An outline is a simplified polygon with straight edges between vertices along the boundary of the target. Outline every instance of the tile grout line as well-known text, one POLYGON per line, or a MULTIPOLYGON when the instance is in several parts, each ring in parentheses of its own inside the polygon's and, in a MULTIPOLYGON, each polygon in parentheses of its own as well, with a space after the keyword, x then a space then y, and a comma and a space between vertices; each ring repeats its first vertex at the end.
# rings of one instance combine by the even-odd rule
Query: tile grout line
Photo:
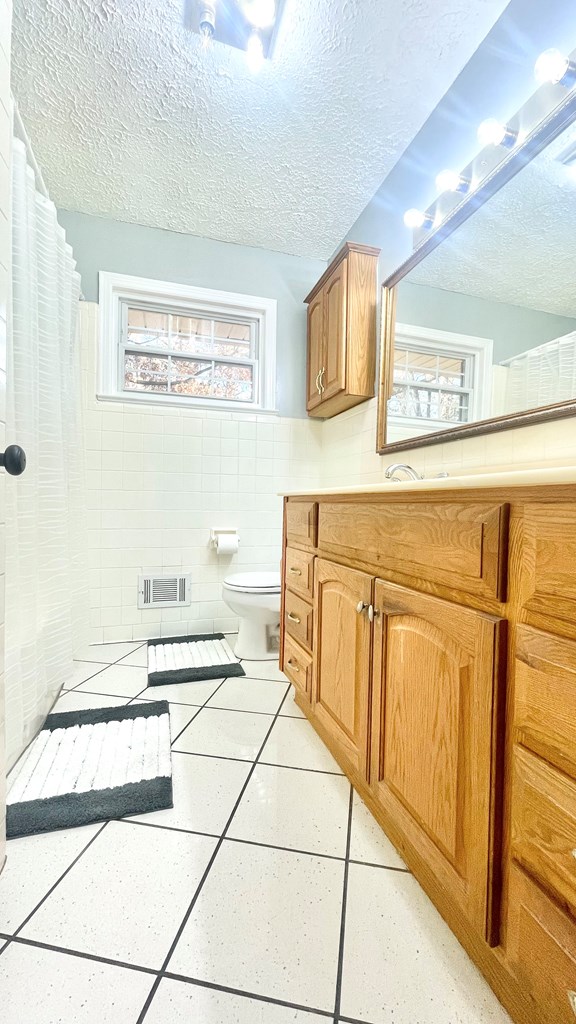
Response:
POLYGON ((284 1000, 280 1000, 273 997, 236 988, 202 980, 171 972, 166 970, 164 977, 170 980, 180 981, 195 986, 215 991, 228 993, 268 1004, 277 1005, 305 1012, 311 1015, 319 1016, 326 1020, 330 1020, 332 1012, 284 1000))
MULTIPOLYGON (((148 641, 144 641, 136 647, 132 652, 119 658, 114 661, 108 663, 104 663, 102 668, 82 681, 74 687, 66 692, 72 692, 74 691, 85 682, 94 678, 108 668, 114 665, 118 665, 124 658, 129 657, 144 646, 148 641)), ((74 661, 82 663, 90 663, 88 660, 84 661, 83 659, 72 659, 74 661)), ((133 668, 139 666, 131 666, 127 665, 123 667, 133 668)), ((92 662, 92 664, 99 664, 96 662, 92 662)))
POLYGON ((334 1024, 339 1024, 340 1013, 344 955, 347 900, 348 881, 350 858, 354 789, 350 783, 347 840, 344 867, 341 920, 337 971, 334 1016, 334 1024))
POLYGON ((224 841, 226 834, 254 772, 258 759, 266 744, 290 690, 290 684, 288 684, 283 698, 263 741, 257 756, 252 765, 243 784, 239 794, 204 872, 182 921, 178 929, 157 977, 137 1019, 136 1024, 142 1024, 151 1005, 160 983, 166 972, 169 963, 198 899, 224 841))
MULTIPOLYGON (((170 748, 172 752, 173 744, 179 739, 182 734, 189 726, 206 706, 207 702, 215 695, 224 684, 229 677, 224 677, 207 699, 202 705, 181 705, 179 706, 195 708, 195 710, 187 724, 180 731, 174 739, 171 738, 170 748)), ((134 697, 129 700, 127 704, 132 704, 140 698, 140 693, 144 693, 149 687, 147 686, 134 697)))
POLYGON ((63 879, 72 869, 88 849, 102 833, 108 824, 107 820, 96 832, 72 861, 65 870, 26 917, 14 932, 10 940, 17 938, 21 931, 57 887, 63 879))

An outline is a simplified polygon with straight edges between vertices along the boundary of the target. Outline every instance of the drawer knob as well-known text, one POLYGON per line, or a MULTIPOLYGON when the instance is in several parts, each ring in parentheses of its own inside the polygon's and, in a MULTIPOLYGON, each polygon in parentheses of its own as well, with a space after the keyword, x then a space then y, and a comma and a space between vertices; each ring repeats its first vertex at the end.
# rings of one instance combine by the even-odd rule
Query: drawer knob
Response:
POLYGON ((576 1017, 576 991, 568 990, 567 994, 570 1005, 576 1017))
POLYGON ((302 574, 301 570, 293 567, 289 567, 289 573, 296 576, 301 576, 302 574))
POLYGON ((299 670, 299 666, 297 666, 295 662, 291 659, 288 659, 287 663, 290 668, 294 670, 292 671, 298 672, 299 670))
POLYGON ((368 608, 368 606, 365 602, 361 601, 359 601, 356 607, 356 613, 361 614, 364 610, 368 608))
POLYGON ((300 624, 301 620, 298 616, 288 611, 287 615, 288 619, 293 622, 297 624, 300 624))

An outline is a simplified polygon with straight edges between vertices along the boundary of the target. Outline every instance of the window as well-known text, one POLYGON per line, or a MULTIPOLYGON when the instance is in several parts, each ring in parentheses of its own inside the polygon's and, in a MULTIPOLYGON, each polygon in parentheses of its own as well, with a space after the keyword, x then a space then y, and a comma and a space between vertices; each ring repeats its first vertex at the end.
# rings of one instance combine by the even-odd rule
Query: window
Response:
POLYGON ((101 331, 100 396, 130 401, 206 405, 219 408, 275 410, 275 359, 276 301, 255 297, 101 273, 100 279, 101 331))
POLYGON ((423 430, 437 430, 444 424, 460 424, 474 421, 490 414, 490 372, 492 357, 492 342, 487 339, 469 337, 417 327, 397 325, 394 348, 393 391, 388 404, 389 415, 402 421, 411 420, 423 430))

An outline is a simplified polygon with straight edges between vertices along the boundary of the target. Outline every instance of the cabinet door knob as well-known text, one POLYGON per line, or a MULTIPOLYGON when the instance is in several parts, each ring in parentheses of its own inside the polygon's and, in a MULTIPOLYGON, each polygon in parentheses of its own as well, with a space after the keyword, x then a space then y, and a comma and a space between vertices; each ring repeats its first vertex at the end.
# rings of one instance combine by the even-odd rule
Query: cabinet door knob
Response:
POLYGON ((576 1017, 576 991, 568 990, 567 994, 570 1005, 576 1017))
POLYGON ((24 450, 18 445, 13 444, 7 447, 2 455, 0 453, 0 467, 4 468, 10 475, 18 476, 22 474, 26 467, 26 456, 24 450))
POLYGON ((367 607, 368 609, 368 605, 362 601, 359 601, 356 607, 356 613, 361 614, 367 607))
POLYGON ((288 659, 287 664, 293 671, 298 672, 300 668, 296 665, 297 664, 291 660, 293 659, 288 659))
POLYGON ((374 608, 371 603, 368 608, 368 616, 370 623, 374 622, 374 619, 379 615, 379 611, 374 608))
POLYGON ((297 624, 300 624, 301 620, 298 616, 288 611, 287 615, 288 619, 293 622, 297 624))
POLYGON ((290 574, 297 576, 301 576, 302 574, 301 570, 293 567, 290 567, 288 571, 289 571, 290 574))

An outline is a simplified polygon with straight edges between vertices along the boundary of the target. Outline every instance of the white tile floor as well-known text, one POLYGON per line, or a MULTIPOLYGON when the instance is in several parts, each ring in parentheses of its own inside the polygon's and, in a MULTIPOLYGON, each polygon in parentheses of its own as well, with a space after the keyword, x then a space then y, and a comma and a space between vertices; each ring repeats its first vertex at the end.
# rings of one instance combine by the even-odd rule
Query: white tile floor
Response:
POLYGON ((9 842, 7 865, 0 879, 0 1018, 3 1024, 318 1024, 322 1021, 370 1024, 507 1024, 510 1020, 358 797, 295 704, 287 680, 272 663, 244 663, 247 677, 147 689, 145 644, 111 644, 86 648, 57 705, 62 711, 168 698, 173 738, 174 808, 129 819, 9 842))

